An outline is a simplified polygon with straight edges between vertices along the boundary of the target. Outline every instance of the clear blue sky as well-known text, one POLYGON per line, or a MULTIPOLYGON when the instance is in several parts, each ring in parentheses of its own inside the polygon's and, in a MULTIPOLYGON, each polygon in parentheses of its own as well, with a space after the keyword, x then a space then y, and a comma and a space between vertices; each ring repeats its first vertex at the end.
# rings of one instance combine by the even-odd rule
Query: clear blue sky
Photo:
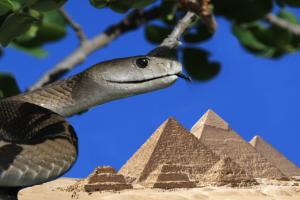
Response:
MULTIPOLYGON (((111 165, 119 169, 167 117, 173 116, 189 130, 207 109, 211 108, 226 120, 242 137, 248 141, 255 135, 259 134, 300 167, 300 124, 300 53, 291 54, 277 60, 271 60, 256 57, 244 51, 231 33, 229 23, 223 19, 218 18, 219 28, 212 40, 200 45, 212 52, 212 59, 221 61, 222 69, 219 75, 213 80, 203 83, 188 83, 182 80, 177 81, 173 86, 163 90, 112 102, 99 106, 83 115, 70 118, 69 120, 75 128, 79 138, 79 157, 76 164, 66 175, 72 177, 86 177, 97 165, 111 165)), ((62 41, 45 46, 50 55, 45 59, 37 59, 15 50, 8 48, 4 57, 0 59, 0 70, 13 73, 16 77, 22 89, 31 85, 47 70, 75 49, 78 41, 73 32, 69 28, 70 35, 62 41)), ((137 55, 146 53, 155 47, 144 40, 143 29, 138 29, 119 38, 106 48, 98 51, 88 58, 88 60, 71 73, 76 73, 95 63, 113 58, 137 55)), ((119 21, 124 15, 116 14, 107 9, 99 10, 92 8, 87 1, 80 3, 76 1, 69 1, 66 5, 66 9, 74 19, 80 23, 89 37, 103 31, 108 25, 119 21)), ((300 14, 299 10, 294 10, 300 20, 300 14)))

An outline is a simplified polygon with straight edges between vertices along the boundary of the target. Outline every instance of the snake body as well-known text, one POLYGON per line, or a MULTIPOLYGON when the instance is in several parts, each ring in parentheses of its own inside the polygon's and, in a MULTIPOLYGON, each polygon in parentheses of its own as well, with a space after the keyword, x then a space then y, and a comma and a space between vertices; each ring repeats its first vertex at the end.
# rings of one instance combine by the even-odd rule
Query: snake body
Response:
POLYGON ((65 117, 78 113, 109 101, 143 93, 167 87, 176 81, 181 72, 181 65, 176 61, 166 58, 162 58, 146 56, 134 56, 136 57, 121 58, 99 63, 76 75, 64 80, 58 81, 38 89, 15 96, 4 99, 0 101, 0 197, 1 200, 1 191, 8 194, 16 188, 20 188, 43 183, 54 179, 62 175, 69 170, 76 160, 78 151, 77 144, 77 138, 73 127, 66 121, 65 117))

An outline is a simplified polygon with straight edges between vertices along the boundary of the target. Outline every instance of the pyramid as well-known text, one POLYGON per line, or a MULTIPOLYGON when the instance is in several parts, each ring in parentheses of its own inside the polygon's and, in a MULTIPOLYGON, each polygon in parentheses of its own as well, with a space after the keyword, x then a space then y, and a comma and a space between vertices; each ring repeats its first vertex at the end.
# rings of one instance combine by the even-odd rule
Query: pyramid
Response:
POLYGON ((150 174, 146 180, 145 180, 144 184, 146 187, 155 188, 165 189, 186 188, 192 188, 196 187, 196 183, 189 180, 189 178, 187 174, 181 171, 184 171, 184 166, 177 165, 161 164, 152 172, 150 174))
MULTIPOLYGON (((220 129, 227 130, 229 129, 229 124, 225 121, 213 111, 210 108, 200 119, 192 128, 195 133, 193 134, 200 134, 203 132, 201 131, 204 127, 204 125, 206 125, 220 129)), ((202 136, 200 135, 195 135, 199 138, 202 136)))
POLYGON ((258 152, 271 162, 286 175, 289 176, 300 176, 300 170, 295 164, 290 161, 282 154, 278 151, 270 144, 264 140, 259 136, 255 136, 249 143, 254 147, 255 147, 258 152))
POLYGON ((198 138, 201 143, 205 145, 211 149, 222 158, 229 157, 244 169, 246 170, 246 173, 251 174, 256 178, 282 179, 286 179, 286 176, 277 168, 270 162, 259 153, 258 153, 254 147, 247 142, 228 126, 228 123, 211 110, 208 110, 194 126, 192 127, 191 132, 193 134, 198 138))
POLYGON ((224 157, 226 158, 223 158, 212 167, 206 174, 203 178, 202 181, 206 184, 216 186, 221 186, 225 185, 233 187, 244 187, 248 186, 257 185, 258 184, 256 180, 254 179, 252 175, 246 173, 238 164, 233 161, 228 157, 224 157))
POLYGON ((204 145, 193 135, 184 128, 173 118, 168 118, 152 135, 125 164, 120 170, 119 173, 123 174, 130 182, 141 182, 145 181, 149 174, 155 170, 160 164, 174 164, 188 166, 184 168, 185 171, 189 176, 192 181, 196 181, 219 160, 219 157, 204 145))
POLYGON ((127 189, 131 189, 133 188, 131 184, 126 183, 124 176, 116 173, 115 169, 109 166, 105 166, 101 167, 97 167, 94 172, 90 175, 89 176, 86 181, 86 184, 84 184, 84 190, 87 192, 103 191, 110 190, 117 191, 127 189))

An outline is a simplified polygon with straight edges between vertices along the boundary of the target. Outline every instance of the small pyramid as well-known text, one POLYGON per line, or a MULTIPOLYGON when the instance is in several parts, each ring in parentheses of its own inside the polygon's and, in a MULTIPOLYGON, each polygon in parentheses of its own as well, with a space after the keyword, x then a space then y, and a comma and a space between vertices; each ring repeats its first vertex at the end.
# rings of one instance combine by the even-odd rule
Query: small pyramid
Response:
POLYGON ((184 171, 184 166, 176 165, 161 164, 152 172, 150 174, 146 180, 145 180, 144 184, 146 187, 155 188, 165 189, 186 188, 192 188, 196 187, 196 183, 189 180, 189 178, 187 174, 181 171, 184 171))
POLYGON ((277 150, 270 144, 264 140, 264 139, 259 136, 255 136, 249 143, 254 147, 255 147, 258 152, 271 162, 286 175, 289 176, 300 176, 300 170, 295 164, 288 160, 288 158, 287 158, 277 150))
POLYGON ((206 174, 203 178, 204 183, 210 185, 216 186, 220 186, 227 185, 233 187, 244 187, 248 186, 257 185, 258 184, 256 180, 254 179, 252 175, 247 174, 238 164, 233 161, 228 157, 224 158, 223 158, 212 167, 206 174))
POLYGON ((186 172, 191 180, 194 181, 200 177, 218 161, 219 157, 208 148, 200 142, 199 142, 197 138, 180 125, 174 118, 170 118, 164 122, 127 162, 120 170, 119 173, 123 174, 130 182, 144 182, 150 174, 152 172, 161 164, 175 164, 189 166, 189 168, 186 168, 186 172))
POLYGON ((195 135, 199 140, 203 144, 212 149, 214 153, 218 154, 222 158, 229 157, 233 160, 244 169, 246 170, 246 173, 251 174, 256 178, 282 179, 286 179, 286 176, 274 165, 257 152, 255 148, 247 142, 233 130, 229 127, 227 122, 226 122, 211 110, 208 110, 202 118, 195 124, 191 130, 191 133, 195 135))
POLYGON ((87 182, 84 186, 84 190, 87 192, 105 191, 107 190, 118 191, 127 189, 131 189, 133 188, 131 184, 126 183, 125 179, 123 175, 117 173, 113 167, 107 166, 103 166, 101 167, 97 167, 91 175, 90 174, 86 181, 87 182))

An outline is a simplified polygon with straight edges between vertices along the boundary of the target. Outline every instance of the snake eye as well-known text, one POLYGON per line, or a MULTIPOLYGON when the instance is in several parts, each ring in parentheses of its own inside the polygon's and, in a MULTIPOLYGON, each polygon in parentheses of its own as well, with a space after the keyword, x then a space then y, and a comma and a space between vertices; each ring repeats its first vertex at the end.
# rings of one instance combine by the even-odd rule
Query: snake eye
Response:
POLYGON ((141 57, 143 58, 138 58, 136 61, 136 65, 140 68, 146 68, 147 67, 149 62, 149 58, 145 57, 141 57))

